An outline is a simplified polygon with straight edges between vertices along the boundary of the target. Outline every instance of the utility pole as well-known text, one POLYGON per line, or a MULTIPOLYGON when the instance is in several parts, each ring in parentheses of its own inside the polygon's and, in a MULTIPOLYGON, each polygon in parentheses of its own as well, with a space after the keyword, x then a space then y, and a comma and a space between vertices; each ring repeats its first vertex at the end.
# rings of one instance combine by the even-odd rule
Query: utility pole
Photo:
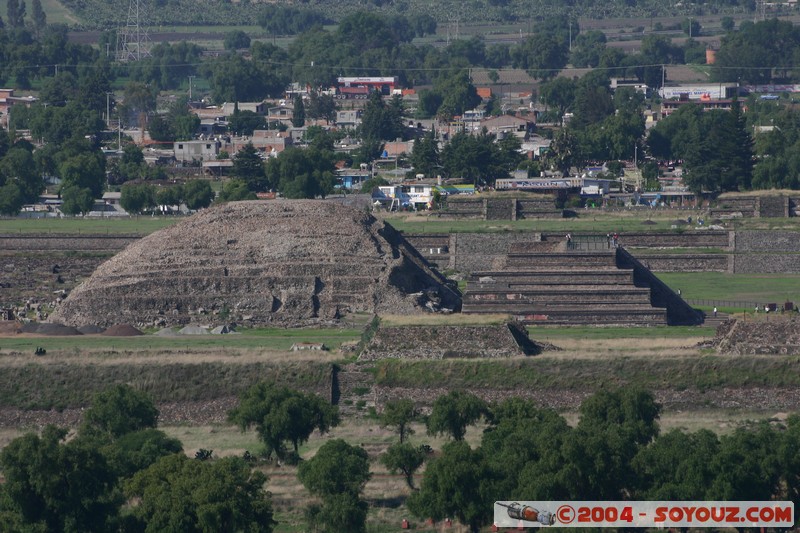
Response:
POLYGON ((189 83, 189 101, 191 104, 192 100, 192 81, 195 76, 190 75, 189 77, 188 75, 189 83))
POLYGON ((108 92, 106 92, 107 100, 107 110, 106 117, 107 125, 107 129, 110 130, 110 95, 114 93, 108 92))

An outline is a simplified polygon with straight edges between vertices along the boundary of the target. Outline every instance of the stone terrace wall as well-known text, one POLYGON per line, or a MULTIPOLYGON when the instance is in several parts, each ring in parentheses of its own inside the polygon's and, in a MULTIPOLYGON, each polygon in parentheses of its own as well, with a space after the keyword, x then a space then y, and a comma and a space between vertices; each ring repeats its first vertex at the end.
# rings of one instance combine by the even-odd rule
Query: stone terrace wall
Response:
POLYGON ((436 214, 441 217, 464 218, 475 218, 489 220, 514 220, 526 218, 564 218, 564 210, 556 209, 552 198, 529 198, 499 197, 459 196, 447 199, 446 208, 436 214))
POLYGON ((738 320, 731 321, 718 331, 715 346, 720 353, 729 354, 770 354, 793 355, 800 354, 800 320, 795 316, 765 316, 759 320, 742 321, 738 320))
POLYGON ((754 254, 738 254, 734 256, 733 272, 739 274, 796 274, 800 273, 800 255, 796 254, 779 254, 758 253, 754 254))
POLYGON ((639 261, 652 271, 657 272, 733 272, 733 255, 725 254, 693 254, 689 255, 679 254, 636 254, 639 261))
POLYGON ((737 253, 760 252, 779 252, 800 253, 800 233, 784 231, 776 231, 737 231, 735 235, 735 249, 737 253))
POLYGON ((516 199, 506 198, 488 198, 486 202, 486 220, 512 220, 516 219, 516 199))
MULTIPOLYGON (((729 244, 729 233, 725 231, 692 231, 682 232, 624 232, 619 234, 619 243, 628 248, 652 248, 667 247, 690 248, 698 247, 703 248, 727 248, 729 244)), ((565 238, 563 233, 547 232, 542 234, 544 240, 553 239, 557 240, 565 238)), ((581 233, 573 233, 573 237, 579 237, 581 233)))
POLYGON ((500 268, 513 243, 537 242, 541 240, 541 233, 491 233, 479 234, 457 233, 452 235, 450 248, 451 260, 450 264, 452 269, 467 273, 475 271, 496 270, 500 268))
POLYGON ((529 341, 526 333, 520 333, 521 328, 513 323, 487 326, 424 326, 380 327, 364 351, 358 358, 363 361, 387 358, 420 359, 468 358, 487 358, 521 356, 529 352, 529 347, 519 345, 516 335, 524 335, 523 344, 529 341))
POLYGON ((765 217, 776 218, 789 216, 789 201, 788 197, 782 196, 763 196, 759 198, 759 217, 765 217))

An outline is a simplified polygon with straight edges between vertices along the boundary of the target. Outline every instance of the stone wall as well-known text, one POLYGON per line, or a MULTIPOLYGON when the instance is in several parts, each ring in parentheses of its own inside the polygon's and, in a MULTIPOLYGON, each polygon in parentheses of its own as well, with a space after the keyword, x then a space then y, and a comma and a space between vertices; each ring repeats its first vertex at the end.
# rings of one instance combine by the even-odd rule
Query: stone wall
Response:
POLYGON ((734 256, 733 272, 739 274, 800 274, 800 255, 796 254, 780 254, 756 253, 754 254, 738 254, 734 256))
POLYGON ((688 255, 680 254, 639 254, 634 250, 631 252, 650 270, 656 272, 733 272, 733 255, 729 254, 692 254, 688 255))
POLYGON ((564 210, 556 209, 552 198, 518 198, 503 196, 499 197, 457 196, 448 199, 444 209, 436 214, 441 217, 462 218, 477 218, 487 220, 514 220, 526 218, 564 218, 564 210))
POLYGON ((737 231, 735 235, 735 249, 736 253, 762 252, 800 253, 800 233, 794 232, 770 230, 772 231, 737 231))
POLYGON ((494 270, 499 268, 509 252, 512 243, 533 242, 540 241, 542 236, 538 233, 532 233, 517 232, 513 233, 456 233, 452 235, 450 250, 451 258, 450 265, 452 269, 467 273, 477 271, 494 270))
MULTIPOLYGON (((623 232, 619 234, 619 243, 627 248, 658 248, 667 247, 690 248, 727 248, 729 244, 729 235, 727 231, 702 230, 692 230, 681 232, 623 232)), ((563 240, 564 236, 563 232, 543 232, 542 237, 546 240, 563 240)), ((573 238, 580 238, 581 233, 573 232, 573 238)))
POLYGON ((360 361, 365 361, 389 358, 412 359, 479 358, 511 357, 536 354, 540 350, 530 341, 524 328, 516 323, 483 326, 427 326, 379 327, 372 339, 359 357, 360 361))
POLYGON ((758 198, 759 214, 760 217, 778 218, 789 217, 789 201, 788 197, 782 196, 763 196, 758 198))

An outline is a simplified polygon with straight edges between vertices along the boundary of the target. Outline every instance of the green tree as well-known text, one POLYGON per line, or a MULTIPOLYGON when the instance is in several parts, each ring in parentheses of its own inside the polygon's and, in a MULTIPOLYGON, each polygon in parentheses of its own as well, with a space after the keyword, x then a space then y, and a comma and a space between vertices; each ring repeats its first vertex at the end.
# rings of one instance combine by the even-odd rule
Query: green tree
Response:
POLYGON ((636 497, 647 500, 701 500, 706 499, 708 489, 715 479, 714 459, 719 452, 719 440, 713 432, 704 430, 693 433, 685 433, 679 430, 674 430, 661 436, 638 452, 631 464, 636 473, 637 482, 636 497))
MULTIPOLYGON (((128 479, 138 472, 144 470, 163 457, 183 452, 182 443, 177 439, 167 436, 163 431, 151 428, 129 432, 104 445, 100 449, 111 467, 120 479, 128 479)), ((90 442, 99 444, 103 443, 103 438, 94 438, 90 436, 90 442)), ((82 434, 79 438, 83 438, 82 434)))
POLYGON ((399 436, 401 444, 406 438, 414 432, 410 425, 419 418, 420 414, 412 399, 387 400, 380 418, 381 427, 391 427, 399 436))
POLYGON ((398 137, 402 138, 404 128, 402 120, 402 99, 398 97, 393 98, 390 105, 386 106, 379 92, 374 92, 370 95, 364 110, 359 131, 362 138, 368 141, 394 140, 398 137))
POLYGON ((779 451, 780 442, 777 434, 770 426, 768 422, 762 422, 755 428, 740 428, 732 434, 720 437, 719 452, 715 455, 712 465, 715 471, 715 477, 706 494, 708 500, 720 500, 758 501, 771 498, 781 490, 780 484, 782 475, 779 451))
POLYGON ((263 473, 252 470, 242 458, 229 457, 213 461, 201 461, 190 459, 182 453, 163 457, 146 469, 137 473, 125 486, 126 496, 139 502, 132 507, 132 513, 142 531, 149 533, 163 532, 204 533, 227 531, 244 531, 256 533, 271 533, 275 525, 269 493, 263 489, 267 478, 263 473))
POLYGON ((0 183, 14 183, 18 187, 24 203, 33 203, 37 201, 40 193, 44 190, 44 183, 41 176, 36 170, 34 159, 30 150, 20 147, 15 146, 10 148, 0 162, 0 183))
POLYGON ((247 110, 243 111, 235 111, 228 119, 228 130, 239 135, 251 136, 255 130, 267 129, 266 118, 252 111, 247 110))
POLYGON ((334 156, 332 152, 312 146, 306 149, 291 147, 280 153, 277 158, 271 158, 266 165, 266 174, 269 184, 277 188, 286 198, 313 198, 326 196, 333 190, 334 182, 334 156))
POLYGON ((183 186, 179 185, 169 187, 165 187, 158 190, 156 194, 156 204, 160 206, 178 206, 183 202, 184 192, 183 186))
POLYGON ((729 16, 725 16, 720 19, 721 27, 727 34, 735 29, 735 22, 733 18, 729 16))
POLYGON ((496 499, 490 490, 493 475, 489 469, 482 450, 473 450, 463 440, 444 444, 439 456, 428 463, 420 489, 408 497, 407 504, 410 511, 419 518, 430 518, 441 520, 447 517, 455 517, 463 524, 467 525, 472 533, 477 533, 481 527, 491 523, 493 509, 485 503, 496 499))
POLYGON ((425 452, 421 449, 410 444, 411 443, 401 443, 391 445, 380 459, 382 464, 394 475, 399 471, 404 475, 407 485, 413 490, 415 490, 413 479, 415 473, 423 463, 425 459, 425 452))
POLYGON ((305 127, 305 107, 302 96, 296 95, 293 102, 292 125, 297 128, 305 127))
MULTIPOLYGON (((72 185, 91 190, 93 198, 99 198, 104 190, 106 178, 105 171, 105 157, 99 149, 84 152, 71 156, 67 155, 58 166, 58 170, 64 187, 72 185)), ((61 156, 66 155, 62 153, 61 156)))
POLYGON ((316 119, 324 119, 328 123, 336 120, 337 108, 336 101, 332 95, 320 94, 313 90, 310 95, 309 102, 306 111, 308 117, 316 119))
POLYGON ((94 199, 90 189, 76 187, 73 185, 65 188, 61 193, 63 204, 62 202, 61 211, 70 215, 84 214, 90 212, 94 204, 94 199))
POLYGON ((235 30, 225 34, 224 45, 225 50, 232 50, 245 49, 250 48, 251 40, 248 34, 241 30, 235 30))
POLYGON ((699 37, 702 29, 700 22, 693 18, 685 18, 681 23, 681 30, 687 35, 692 38, 699 37))
POLYGON ((566 64, 568 56, 568 46, 553 35, 549 35, 545 33, 538 33, 528 38, 510 51, 514 67, 524 69, 534 78, 545 80, 556 76, 566 64))
POLYGON ((25 202, 17 184, 13 182, 0 186, 0 215, 9 216, 16 216, 20 211, 25 202))
POLYGON ((251 387, 242 394, 239 405, 229 412, 228 419, 244 430, 253 426, 270 454, 275 453, 281 460, 287 456, 285 446, 287 441, 292 444, 295 457, 298 457, 299 445, 307 441, 313 431, 318 430, 323 433, 339 423, 338 409, 316 395, 293 391, 285 387, 279 388, 267 383, 261 383, 251 387))
POLYGON ((263 161, 252 143, 248 143, 234 155, 233 160, 232 176, 243 181, 247 184, 249 190, 253 192, 262 192, 268 190, 268 184, 263 161))
POLYGON ((191 180, 186 183, 183 188, 183 198, 184 202, 189 209, 194 210, 208 207, 214 199, 214 193, 208 180, 201 180, 191 180))
POLYGON ((124 121, 129 124, 134 124, 141 127, 146 124, 146 118, 148 114, 156 109, 156 90, 152 87, 144 83, 138 82, 129 82, 125 88, 123 98, 123 103, 119 106, 120 112, 124 121))
POLYGON ((346 494, 352 496, 359 496, 363 490, 366 483, 370 478, 368 454, 362 447, 350 445, 342 439, 333 439, 326 442, 317 452, 314 457, 300 464, 298 470, 298 478, 311 493, 324 499, 330 496, 341 494, 346 494))
POLYGON ((216 200, 218 202, 238 201, 247 200, 254 200, 258 198, 253 192, 248 189, 246 182, 239 179, 231 179, 224 184, 216 200))
POLYGON ((150 138, 153 140, 161 142, 172 142, 176 140, 176 136, 169 121, 163 115, 154 115, 149 119, 147 128, 150 138))
POLYGON ((574 105, 575 98, 576 84, 574 80, 561 76, 552 79, 541 84, 539 92, 541 100, 546 106, 558 109, 560 119, 564 115, 566 111, 574 105))
POLYGON ((430 435, 446 435, 457 441, 463 440, 468 426, 477 422, 481 417, 486 415, 488 411, 486 403, 478 397, 462 391, 454 390, 447 394, 438 397, 434 402, 431 413, 426 422, 427 430, 430 435))
POLYGON ((323 531, 332 533, 345 531, 357 533, 365 532, 367 505, 361 498, 361 493, 370 477, 368 455, 363 448, 350 445, 342 439, 334 439, 325 443, 318 451, 314 457, 299 464, 298 477, 308 491, 324 500, 322 507, 313 519, 317 526, 321 526, 323 531))
POLYGON ((90 408, 85 412, 82 433, 97 433, 107 435, 112 438, 117 438, 127 433, 143 429, 156 427, 159 413, 152 400, 148 395, 127 385, 118 385, 94 395, 90 408))
POLYGON ((11 531, 57 531, 67 533, 92 532, 100 533, 114 530, 121 502, 120 494, 115 489, 117 480, 113 471, 99 451, 78 441, 64 442, 67 431, 48 425, 40 436, 30 433, 13 440, 0 452, 0 462, 5 480, 3 487, 4 498, 0 502, 0 522, 5 517, 11 524, 11 531))
POLYGON ((574 495, 584 494, 592 499, 620 499, 636 484, 635 475, 630 466, 631 462, 641 448, 649 444, 658 434, 658 417, 660 408, 650 393, 630 387, 624 389, 601 390, 583 402, 580 409, 581 417, 571 439, 565 441, 562 452, 568 464, 565 473, 568 479, 566 484, 570 493, 574 495))
POLYGON ((41 0, 32 0, 32 21, 34 29, 37 35, 41 34, 45 30, 47 25, 47 21, 46 14, 42 6, 41 0))
POLYGON ((135 214, 139 214, 156 206, 155 195, 155 190, 151 185, 143 184, 138 185, 130 184, 125 184, 121 190, 121 195, 120 204, 128 213, 135 214))
POLYGON ((427 177, 432 177, 441 171, 441 162, 438 144, 435 132, 432 128, 424 137, 415 139, 414 142, 410 162, 415 174, 423 174, 427 177))

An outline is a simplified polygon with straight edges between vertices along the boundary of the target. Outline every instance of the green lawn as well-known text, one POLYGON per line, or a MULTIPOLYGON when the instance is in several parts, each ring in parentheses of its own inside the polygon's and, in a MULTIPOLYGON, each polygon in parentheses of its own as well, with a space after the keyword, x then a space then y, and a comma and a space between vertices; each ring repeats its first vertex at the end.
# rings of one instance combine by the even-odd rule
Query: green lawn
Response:
POLYGON ((513 221, 499 220, 454 220, 440 219, 433 216, 427 217, 389 216, 384 219, 396 229, 409 233, 448 233, 522 231, 559 231, 590 232, 602 234, 610 232, 669 231, 674 219, 652 219, 653 224, 645 224, 642 219, 627 217, 611 217, 600 214, 596 216, 588 216, 584 218, 550 219, 533 220, 529 219, 513 221))
POLYGON ((781 303, 785 301, 800 303, 800 275, 780 274, 731 274, 716 272, 707 272, 703 273, 658 273, 657 276, 674 290, 680 289, 683 299, 698 300, 698 299, 743 302, 781 303))
POLYGON ((0 233, 69 233, 78 234, 82 233, 103 234, 148 234, 186 219, 183 217, 158 217, 143 216, 139 217, 101 218, 85 218, 77 217, 36 219, 4 218, 0 219, 0 233))
POLYGON ((172 337, 149 335, 134 337, 109 337, 97 335, 86 336, 44 337, 29 338, 19 337, 4 338, 0 344, 1 351, 33 351, 37 347, 42 347, 49 351, 119 350, 172 350, 185 349, 198 350, 211 348, 230 349, 246 349, 289 350, 294 343, 299 342, 323 343, 331 349, 337 349, 342 342, 359 340, 362 331, 353 329, 271 329, 242 330, 242 334, 228 335, 188 335, 172 337))

